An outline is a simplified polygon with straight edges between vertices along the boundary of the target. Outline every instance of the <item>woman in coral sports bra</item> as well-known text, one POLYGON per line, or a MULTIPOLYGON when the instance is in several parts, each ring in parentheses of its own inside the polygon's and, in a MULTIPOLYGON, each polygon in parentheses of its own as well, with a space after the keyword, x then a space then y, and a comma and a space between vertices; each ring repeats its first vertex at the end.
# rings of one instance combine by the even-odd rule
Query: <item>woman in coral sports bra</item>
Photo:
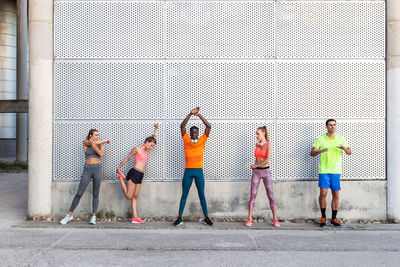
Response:
POLYGON ((130 153, 120 164, 117 168, 117 172, 121 185, 124 194, 127 199, 131 201, 131 206, 133 214, 131 223, 146 223, 137 214, 137 199, 140 189, 144 174, 144 171, 148 157, 146 153, 156 145, 156 139, 158 128, 157 122, 154 126, 155 126, 155 130, 151 137, 146 137, 144 144, 140 146, 136 146, 132 149, 130 153), (120 170, 125 163, 129 161, 129 159, 134 155, 134 167, 129 170, 126 177, 126 184, 125 181, 125 177, 120 170))
POLYGON ((269 143, 268 132, 266 126, 258 128, 256 132, 257 143, 255 151, 255 163, 251 165, 252 170, 251 189, 251 195, 249 205, 249 213, 248 218, 245 225, 249 227, 252 225, 252 216, 258 189, 261 178, 262 179, 266 190, 270 205, 271 210, 273 215, 273 225, 276 227, 280 227, 279 222, 276 215, 276 205, 273 192, 273 186, 271 173, 270 168, 270 162, 272 151, 272 146, 270 142, 269 143))

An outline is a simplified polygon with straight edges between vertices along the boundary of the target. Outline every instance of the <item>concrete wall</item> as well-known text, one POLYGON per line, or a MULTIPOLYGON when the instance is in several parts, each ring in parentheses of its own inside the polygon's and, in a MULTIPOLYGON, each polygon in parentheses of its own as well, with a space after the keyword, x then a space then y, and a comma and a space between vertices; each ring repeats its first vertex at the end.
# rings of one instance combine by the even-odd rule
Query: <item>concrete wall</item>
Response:
MULTIPOLYGON (((386 181, 342 181, 341 202, 338 217, 352 220, 359 219, 386 219, 386 181)), ((318 199, 319 190, 316 181, 298 181, 294 182, 274 181, 274 192, 277 205, 277 214, 280 219, 318 218, 320 214, 318 199)), ((222 182, 206 181, 206 195, 209 212, 211 216, 220 217, 239 217, 243 218, 247 216, 250 187, 250 182, 222 182)), ((181 192, 181 182, 148 182, 144 181, 138 199, 138 208, 139 216, 147 217, 176 216, 178 211, 181 192)), ((119 182, 103 181, 101 186, 99 210, 112 210, 117 216, 125 216, 130 209, 130 201, 125 199, 119 182)), ((78 182, 52 182, 52 215, 63 215, 67 213, 78 187, 78 182)), ((265 190, 261 182, 256 202, 254 216, 272 218, 265 190)), ((193 183, 183 216, 203 216, 195 187, 193 183)), ((88 188, 82 198, 80 203, 74 213, 76 215, 86 215, 91 212, 92 190, 92 184, 89 184, 88 188)), ((330 217, 330 204, 328 206, 328 217, 330 217)), ((329 204, 331 199, 329 195, 329 204)))

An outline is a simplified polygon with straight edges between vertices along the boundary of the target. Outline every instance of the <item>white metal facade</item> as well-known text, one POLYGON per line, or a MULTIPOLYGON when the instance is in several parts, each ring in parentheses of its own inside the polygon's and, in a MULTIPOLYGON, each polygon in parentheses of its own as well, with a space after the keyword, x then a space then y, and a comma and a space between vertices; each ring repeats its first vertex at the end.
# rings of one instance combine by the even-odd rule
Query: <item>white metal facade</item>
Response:
MULTIPOLYGON (((332 117, 338 119, 338 132, 347 139, 353 151, 352 157, 344 157, 343 179, 385 179, 385 1, 321 1, 317 2, 283 1, 175 1, 55 1, 54 18, 54 135, 53 178, 60 181, 79 180, 84 160, 82 141, 91 127, 99 129, 101 137, 111 140, 103 160, 104 179, 115 179, 115 168, 135 145, 141 144, 152 133, 154 121, 161 123, 157 147, 150 153, 145 180, 181 180, 184 168, 184 154, 179 125, 192 107, 199 105, 202 113, 213 125, 205 153, 205 177, 210 180, 249 180, 255 142, 255 131, 258 126, 267 125, 273 145, 272 172, 276 180, 316 180, 317 159, 308 156, 314 139, 325 132, 324 121, 332 117)), ((198 120, 189 122, 188 126, 195 124, 205 129, 198 120)), ((131 162, 126 165, 125 171, 132 166, 131 162)))

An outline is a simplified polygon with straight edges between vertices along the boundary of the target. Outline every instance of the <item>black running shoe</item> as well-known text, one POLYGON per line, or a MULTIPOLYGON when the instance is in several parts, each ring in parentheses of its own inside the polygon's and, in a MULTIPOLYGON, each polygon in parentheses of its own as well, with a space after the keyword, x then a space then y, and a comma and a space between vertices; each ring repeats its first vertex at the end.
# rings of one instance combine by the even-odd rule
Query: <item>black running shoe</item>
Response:
POLYGON ((183 221, 181 217, 179 216, 173 224, 175 226, 179 226, 183 224, 183 221))
POLYGON ((325 218, 321 217, 320 222, 320 227, 326 227, 326 219, 325 218))
POLYGON ((210 220, 208 216, 206 217, 202 220, 203 223, 208 225, 209 226, 213 226, 213 222, 210 220))
POLYGON ((341 226, 341 225, 337 219, 336 218, 330 221, 332 226, 336 226, 335 227, 341 226))

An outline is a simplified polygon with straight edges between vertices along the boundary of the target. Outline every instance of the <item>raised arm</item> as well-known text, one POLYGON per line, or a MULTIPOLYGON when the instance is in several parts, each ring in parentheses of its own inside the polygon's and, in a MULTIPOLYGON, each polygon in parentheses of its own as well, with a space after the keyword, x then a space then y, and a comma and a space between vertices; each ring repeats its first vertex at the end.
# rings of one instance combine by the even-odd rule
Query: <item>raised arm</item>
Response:
POLYGON ((208 138, 210 133, 211 127, 211 126, 209 122, 199 113, 195 114, 197 116, 200 118, 206 127, 205 132, 205 133, 208 138))
POLYGON ((159 124, 157 123, 154 124, 155 129, 153 135, 152 133, 152 137, 157 138, 157 134, 159 126, 159 124))
POLYGON ((94 141, 90 139, 91 140, 86 140, 86 138, 83 142, 84 145, 89 147, 93 144, 98 145, 105 144, 105 143, 109 144, 111 142, 108 140, 102 140, 94 141))
POLYGON ((197 113, 198 113, 199 109, 199 107, 197 107, 192 110, 191 111, 182 122, 180 126, 181 130, 181 135, 184 136, 186 132, 186 126, 191 116, 197 113))
POLYGON ((138 151, 137 147, 134 147, 131 151, 129 155, 121 162, 117 168, 117 174, 120 170, 120 168, 122 168, 124 164, 130 160, 130 158, 136 154, 137 154, 137 149, 138 151))
POLYGON ((91 146, 94 151, 101 157, 105 156, 104 155, 104 143, 100 144, 100 149, 99 149, 97 144, 94 142, 93 141, 91 146))

